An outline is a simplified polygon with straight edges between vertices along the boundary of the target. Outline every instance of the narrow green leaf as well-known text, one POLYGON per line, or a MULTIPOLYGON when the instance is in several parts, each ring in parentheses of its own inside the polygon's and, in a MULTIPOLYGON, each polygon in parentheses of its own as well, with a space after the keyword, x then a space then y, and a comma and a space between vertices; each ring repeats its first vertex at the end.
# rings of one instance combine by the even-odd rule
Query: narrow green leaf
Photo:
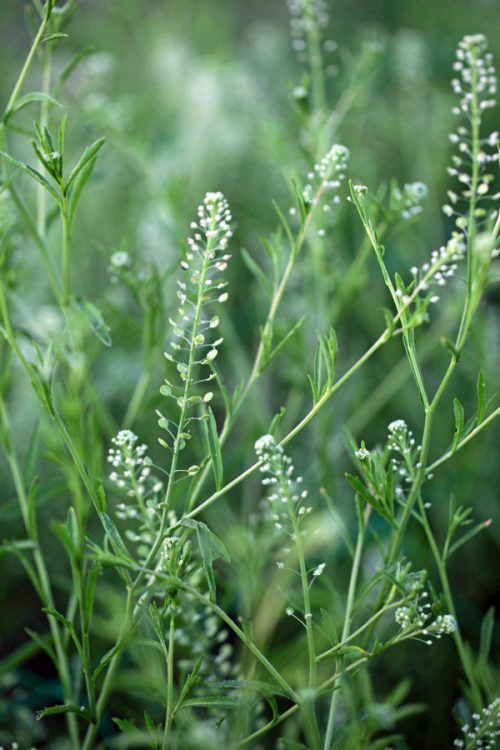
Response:
POLYGON ((14 158, 8 154, 0 150, 0 156, 4 157, 9 162, 28 175, 46 189, 59 204, 59 196, 54 188, 42 174, 29 165, 14 158))
POLYGON ((203 697, 198 697, 185 700, 183 704, 184 707, 197 707, 218 708, 235 709, 239 707, 242 703, 240 698, 225 696, 209 696, 203 697))
POLYGON ((230 563, 229 553, 220 539, 209 529, 207 525, 194 519, 184 519, 181 525, 195 530, 197 535, 198 544, 208 585, 211 599, 215 601, 216 593, 215 580, 213 570, 213 562, 220 558, 230 563))
POLYGON ((126 719, 121 719, 117 717, 113 717, 112 720, 117 726, 121 732, 138 732, 137 726, 130 721, 126 719))
POLYGON ((72 622, 66 617, 59 612, 55 608, 49 607, 43 607, 42 610, 44 612, 48 615, 53 617, 61 623, 65 627, 72 639, 76 647, 81 659, 83 653, 81 643, 72 622))
POLYGON ((199 675, 200 670, 203 663, 204 657, 200 656, 196 661, 191 671, 187 677, 182 687, 174 712, 175 713, 182 705, 191 691, 200 680, 199 675))
POLYGON ((89 179, 95 166, 96 158, 95 158, 86 164, 76 178, 71 193, 69 201, 69 223, 72 227, 76 214, 76 211, 83 188, 89 179))
POLYGON ((257 280, 266 294, 269 298, 272 296, 273 288, 270 280, 262 269, 247 251, 246 249, 242 248, 241 253, 244 261, 250 271, 257 280))
POLYGON ((101 519, 108 537, 115 553, 118 557, 122 557, 124 560, 132 562, 133 560, 116 526, 111 518, 105 513, 101 513, 101 519))
POLYGON ((47 43, 58 39, 62 39, 69 38, 69 35, 65 33, 61 32, 56 32, 45 35, 41 40, 41 43, 47 43))
POLYGON ((306 318, 306 314, 299 319, 299 320, 272 350, 267 352, 265 359, 262 369, 268 366, 270 363, 277 355, 286 345, 293 336, 299 329, 306 318))
POLYGON ((321 336, 317 333, 317 343, 315 352, 313 372, 314 391, 317 401, 322 393, 322 381, 323 365, 324 361, 322 344, 321 340, 321 336))
POLYGON ((63 105, 59 101, 49 94, 43 92, 35 91, 36 92, 31 92, 19 98, 10 110, 5 113, 4 120, 5 124, 16 113, 33 102, 46 102, 54 106, 64 109, 63 105))
POLYGON ((453 438, 452 451, 456 450, 457 447, 463 434, 464 426, 464 409, 460 401, 455 397, 453 404, 454 415, 455 423, 455 432, 453 438))
POLYGON ((71 172, 65 184, 65 192, 67 192, 74 181, 86 166, 95 161, 97 154, 105 142, 105 138, 101 137, 89 146, 87 147, 79 160, 71 172))
POLYGON ((56 95, 60 92, 65 82, 85 57, 87 57, 95 52, 95 47, 88 47, 77 53, 67 64, 60 73, 55 89, 56 95))
POLYGON ((208 419, 204 420, 206 438, 211 459, 211 463, 215 481, 216 489, 220 490, 223 485, 223 464, 221 450, 216 421, 212 409, 208 406, 208 419))
POLYGON ((112 340, 110 334, 110 329, 104 319, 100 310, 91 302, 84 298, 76 298, 76 304, 78 308, 83 314, 89 326, 101 342, 108 347, 112 345, 112 340))
POLYGON ((481 522, 460 537, 457 541, 450 546, 448 553, 447 558, 451 557, 456 551, 491 524, 491 520, 481 522))
POLYGON ((485 415, 486 409, 486 388, 485 377, 483 371, 481 370, 478 377, 477 384, 477 400, 478 404, 477 413, 477 424, 479 425, 483 420, 485 415))
POLYGON ((286 218, 277 203, 273 200, 273 206, 282 225, 290 244, 290 247, 293 249, 295 242, 290 226, 286 218))
POLYGON ((67 714, 71 713, 76 714, 87 720, 90 724, 95 720, 91 712, 82 707, 75 704, 68 703, 68 704, 55 705, 50 707, 47 707, 37 712, 36 719, 40 720, 48 716, 60 714, 67 714))

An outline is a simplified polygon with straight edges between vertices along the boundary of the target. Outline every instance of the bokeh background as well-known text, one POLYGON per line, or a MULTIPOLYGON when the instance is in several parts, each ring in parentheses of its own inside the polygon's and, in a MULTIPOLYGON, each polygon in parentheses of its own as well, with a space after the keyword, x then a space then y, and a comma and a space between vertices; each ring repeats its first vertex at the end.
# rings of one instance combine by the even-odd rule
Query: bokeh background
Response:
MULTIPOLYGON (((104 134, 107 140, 74 230, 77 290, 99 306, 112 331, 113 347, 92 350, 94 384, 109 409, 103 443, 122 422, 144 363, 141 351, 141 312, 124 286, 110 283, 109 258, 115 250, 126 250, 145 273, 153 262, 165 275, 165 308, 174 308, 174 286, 167 273, 178 260, 194 210, 207 190, 223 190, 230 203, 237 226, 230 280, 232 291, 224 333, 227 343, 221 365, 231 386, 248 371, 266 309, 262 291, 238 251, 241 247, 266 268, 262 239, 276 229, 273 199, 286 210, 290 204, 289 177, 308 171, 307 150, 303 142, 304 106, 294 91, 304 76, 290 45, 288 9, 282 0, 84 0, 54 56, 57 70, 79 49, 95 48, 66 83, 61 96, 70 111, 68 143, 75 157, 83 145, 104 134)), ((331 31, 327 35, 339 45, 331 55, 328 95, 334 105, 358 75, 360 81, 335 137, 351 149, 350 175, 373 190, 392 179, 424 182, 430 190, 420 222, 387 236, 388 264, 405 274, 445 240, 451 228, 440 211, 448 185, 449 132, 452 127, 450 76, 457 41, 466 33, 485 32, 497 57, 500 53, 498 5, 494 0, 383 0, 335 0, 329 3, 331 31)), ((227 452, 227 477, 235 474, 252 460, 252 444, 282 404, 288 408, 282 429, 294 424, 310 403, 305 367, 312 371, 315 328, 335 324, 339 341, 339 369, 343 371, 381 330, 385 292, 373 257, 363 265, 350 295, 342 296, 344 275, 363 237, 352 207, 345 200, 319 259, 304 255, 280 312, 279 326, 285 333, 305 311, 309 318, 257 388, 227 452), (320 266, 322 289, 311 286, 311 270, 320 266)), ((311 427, 289 449, 315 496, 323 486, 349 530, 354 528, 353 500, 343 477, 350 464, 344 447, 343 424, 369 445, 382 443, 390 420, 403 417, 418 434, 423 417, 399 341, 384 348, 324 410, 311 427)), ((442 535, 452 494, 458 503, 473 506, 476 520, 494 519, 492 525, 451 560, 451 576, 465 638, 477 647, 481 619, 499 596, 498 428, 493 426, 439 471, 429 492, 433 527, 442 535)), ((8 656, 26 642, 25 628, 43 631, 46 626, 35 595, 16 561, 6 556, 0 560, 0 639, 5 661, 0 663, 0 739, 9 740, 14 722, 30 741, 47 742, 43 727, 35 728, 30 716, 58 688, 44 657, 36 653, 13 669, 8 656)), ((451 640, 429 650, 417 644, 399 648, 396 654, 379 661, 374 682, 382 695, 403 676, 411 682, 409 701, 426 704, 426 712, 400 724, 411 748, 448 748, 456 735, 455 712, 460 672, 451 640)), ((436 421, 435 456, 447 447, 453 431, 452 391, 459 395, 469 416, 475 408, 475 382, 482 367, 490 396, 498 389, 500 368, 500 287, 497 273, 483 304, 465 355, 436 421)), ((19 317, 36 331, 46 331, 58 321, 32 248, 19 233, 15 258, 19 317)), ((7 99, 29 44, 20 0, 2 0, 0 11, 0 100, 7 99)), ((461 282, 459 278, 419 336, 427 382, 436 383, 448 358, 438 339, 452 334, 461 282)), ((259 485, 249 481, 207 513, 207 521, 231 544, 255 503, 259 485)), ((20 454, 26 453, 38 409, 21 377, 9 394, 20 454)), ((50 490, 40 513, 44 543, 53 545, 49 522, 64 515, 67 499, 57 488, 57 467, 41 458, 37 472, 50 490)), ((152 372, 145 405, 134 427, 145 441, 155 446, 158 427, 152 413, 162 375, 161 359, 152 372)), ((13 487, 1 457, 2 538, 20 533, 13 487)), ((437 581, 421 530, 412 526, 404 551, 416 568, 428 567, 432 581, 437 581)), ((333 534, 327 552, 338 573, 338 585, 345 588, 349 559, 338 535, 333 534)), ((65 562, 61 551, 54 546, 52 571, 63 578, 65 562)), ((492 653, 498 657, 500 632, 495 630, 492 653)), ((228 589, 253 583, 228 578, 228 589)), ((30 88, 41 87, 35 72, 30 88)))

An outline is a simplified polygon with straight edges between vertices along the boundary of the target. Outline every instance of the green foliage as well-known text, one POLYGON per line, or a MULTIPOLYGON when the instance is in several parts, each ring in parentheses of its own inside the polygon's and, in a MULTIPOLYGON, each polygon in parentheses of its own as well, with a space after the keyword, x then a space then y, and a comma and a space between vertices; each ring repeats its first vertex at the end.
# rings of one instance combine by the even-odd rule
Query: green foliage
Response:
MULTIPOLYGON (((348 748, 491 747, 498 732, 494 557, 498 462, 495 454, 498 302, 499 212, 495 190, 498 135, 489 131, 495 72, 485 36, 468 34, 459 43, 454 67, 452 157, 443 136, 451 123, 451 97, 441 84, 451 66, 452 47, 475 19, 488 27, 488 11, 457 4, 438 45, 412 27, 442 19, 435 7, 400 5, 400 27, 379 33, 389 11, 372 7, 379 30, 361 41, 349 6, 314 0, 290 0, 287 8, 234 3, 223 18, 216 3, 129 3, 104 9, 94 4, 34 0, 26 16, 31 41, 16 73, 10 60, 0 84, 0 428, 4 531, 0 547, 6 616, 0 628, 9 650, 1 659, 0 742, 3 746, 91 750, 103 747, 196 748, 283 747, 325 750, 348 748), (285 10, 289 15, 293 55, 287 53, 285 10), (328 38, 331 22, 340 46, 328 38)), ((21 22, 17 3, 7 3, 5 29, 21 22)))

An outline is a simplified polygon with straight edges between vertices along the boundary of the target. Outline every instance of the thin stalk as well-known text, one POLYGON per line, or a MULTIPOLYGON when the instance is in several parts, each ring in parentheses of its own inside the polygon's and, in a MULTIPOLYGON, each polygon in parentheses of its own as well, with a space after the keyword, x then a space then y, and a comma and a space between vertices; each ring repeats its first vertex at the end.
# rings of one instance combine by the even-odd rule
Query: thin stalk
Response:
POLYGON ((332 656, 346 645, 363 633, 368 628, 378 621, 385 613, 393 609, 402 605, 401 601, 386 605, 369 618, 366 622, 355 631, 349 634, 345 639, 341 639, 339 643, 327 650, 319 654, 317 657, 318 662, 330 656, 332 656))
POLYGON ((281 480, 280 484, 286 496, 289 515, 293 525, 294 539, 297 554, 302 591, 309 666, 308 673, 308 685, 309 689, 307 700, 303 700, 304 718, 304 723, 311 746, 316 749, 321 747, 320 737, 315 708, 315 691, 317 670, 316 653, 310 595, 310 588, 306 565, 302 533, 288 482, 281 480))
POLYGON ((162 746, 162 750, 167 750, 170 745, 172 726, 174 711, 174 648, 175 618, 173 612, 170 616, 169 638, 167 664, 167 685, 166 708, 165 728, 162 746))
MULTIPOLYGON (((113 658, 110 663, 103 682, 95 710, 95 723, 90 725, 87 731, 81 750, 92 750, 100 723, 111 691, 113 686, 114 677, 119 663, 118 659, 113 658)), ((129 587, 127 591, 127 597, 123 623, 119 638, 117 643, 122 642, 127 636, 130 630, 133 602, 132 591, 129 587)))
MULTIPOLYGON (((46 94, 50 93, 52 66, 52 52, 53 42, 48 42, 44 47, 42 55, 42 80, 41 91, 46 94)), ((38 233, 41 237, 45 237, 46 231, 46 191, 42 185, 37 184, 37 229, 38 233)), ((49 106, 48 102, 44 100, 41 104, 40 109, 40 128, 43 133, 48 123, 48 112, 49 106)))
POLYGON ((148 368, 142 372, 137 382, 132 395, 122 424, 127 427, 131 427, 135 421, 144 397, 151 380, 152 371, 148 368))
MULTIPOLYGON (((360 500, 357 498, 358 512, 358 532, 356 546, 350 577, 341 641, 345 642, 348 638, 351 630, 355 596, 357 585, 363 550, 366 526, 370 515, 370 507, 366 508, 364 518, 362 513, 360 500)), ((332 744, 337 705, 340 692, 340 685, 338 689, 333 691, 331 698, 327 725, 323 749, 329 750, 332 744)))
MULTIPOLYGON (((33 553, 33 558, 38 578, 39 587, 42 594, 42 605, 50 609, 55 609, 55 604, 49 575, 39 543, 35 519, 30 511, 28 499, 22 476, 22 472, 13 448, 10 444, 10 420, 3 399, 0 397, 0 420, 4 432, 9 436, 8 443, 4 445, 7 460, 13 481, 27 535, 34 544, 33 553)), ((73 702, 68 658, 64 647, 59 624, 52 616, 48 616, 48 623, 57 661, 56 666, 65 702, 73 702)), ((76 717, 72 714, 67 714, 66 719, 72 747, 76 750, 80 747, 76 717)))
POLYGON ((454 617, 456 624, 456 628, 453 635, 462 667, 468 681, 475 710, 480 711, 484 705, 480 689, 476 679, 469 659, 458 623, 457 615, 449 581, 446 566, 438 547, 437 543, 429 523, 426 511, 423 503, 420 498, 419 508, 420 512, 420 519, 422 524, 430 547, 434 558, 449 613, 454 617))
POLYGON ((47 2, 45 6, 45 12, 38 30, 36 34, 22 69, 15 84, 7 104, 4 115, 10 112, 14 106, 21 91, 37 50, 49 22, 52 10, 53 2, 47 2))
POLYGON ((71 265, 70 261, 71 235, 71 230, 68 212, 68 202, 67 197, 62 191, 61 198, 61 211, 62 231, 61 264, 63 289, 62 306, 67 308, 69 306, 71 297, 71 265))
POLYGON ((489 424, 495 419, 500 416, 500 407, 499 407, 487 417, 465 437, 460 441, 454 449, 451 449, 446 452, 439 458, 427 467, 426 472, 429 474, 456 454, 460 450, 472 440, 489 424))
MULTIPOLYGON (((301 708, 300 704, 295 704, 277 717, 250 735, 238 742, 230 746, 229 750, 233 750, 244 746, 263 735, 287 718, 298 712, 301 708)), ((319 693, 324 692, 330 688, 342 675, 355 669, 363 663, 367 661, 369 657, 362 657, 349 665, 343 672, 337 672, 321 684, 318 689, 319 693)))

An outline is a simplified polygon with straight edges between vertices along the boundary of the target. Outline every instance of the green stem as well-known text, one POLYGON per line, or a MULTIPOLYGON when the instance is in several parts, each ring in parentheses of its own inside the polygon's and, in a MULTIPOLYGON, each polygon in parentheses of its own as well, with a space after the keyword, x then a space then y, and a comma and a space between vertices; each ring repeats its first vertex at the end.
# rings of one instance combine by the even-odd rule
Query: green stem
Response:
MULTIPOLYGON (((357 497, 358 515, 358 532, 356 546, 350 577, 344 622, 341 638, 342 643, 348 639, 351 630, 355 596, 362 556, 366 527, 370 513, 370 507, 366 508, 364 518, 360 501, 357 497)), ((340 688, 332 692, 324 744, 324 750, 330 750, 332 744, 337 705, 340 692, 340 688)), ((343 659, 341 663, 343 666, 343 659)))
MULTIPOLYGON (((110 694, 113 686, 114 679, 119 662, 118 658, 114 657, 111 661, 102 684, 95 710, 95 723, 89 726, 81 750, 92 750, 100 723, 110 694)), ((132 590, 128 588, 123 624, 117 644, 119 644, 125 640, 130 631, 131 626, 133 601, 132 590)))
POLYGON ((456 628, 453 635, 463 670, 469 683, 471 695, 475 710, 480 711, 484 705, 480 689, 474 674, 473 668, 466 650, 458 622, 456 611, 446 568, 446 564, 443 559, 438 547, 436 540, 430 526, 425 508, 420 498, 419 507, 421 521, 430 547, 435 561, 449 613, 454 617, 456 624, 456 628))
POLYGON ((137 382, 132 395, 122 424, 127 427, 131 427, 135 421, 144 397, 151 380, 151 369, 146 369, 141 374, 137 382))
POLYGON ((162 750, 167 750, 170 745, 174 707, 174 648, 175 618, 173 612, 170 617, 169 639, 167 665, 167 685, 166 712, 164 736, 162 746, 162 750))
POLYGON ((14 106, 21 91, 37 50, 48 24, 52 10, 52 2, 47 2, 45 8, 45 12, 40 25, 22 69, 15 84, 5 110, 4 116, 10 112, 14 106))
MULTIPOLYGON (((52 63, 52 52, 53 42, 48 42, 44 47, 42 57, 42 82, 41 91, 46 94, 50 94, 52 63)), ((37 184, 37 231, 40 237, 45 237, 46 231, 46 191, 42 185, 37 184)), ((40 129, 43 134, 48 122, 48 114, 49 104, 45 99, 41 104, 40 109, 40 129)))
POLYGON ((71 270, 70 255, 71 239, 71 230, 68 212, 68 204, 67 197, 62 191, 61 198, 62 241, 62 249, 61 262, 63 289, 62 306, 68 308, 70 303, 71 293, 71 270))
POLYGON ((489 424, 500 415, 500 407, 499 407, 487 417, 465 437, 460 441, 454 449, 451 449, 446 452, 439 458, 427 467, 426 473, 430 474, 438 467, 447 461, 472 440, 480 432, 489 424))
MULTIPOLYGON (((18 461, 10 440, 11 431, 9 417, 3 399, 0 397, 0 421, 4 434, 8 436, 8 442, 4 442, 4 446, 7 460, 14 484, 23 520, 27 535, 34 544, 33 553, 33 558, 38 578, 43 606, 53 610, 55 606, 49 575, 39 543, 35 517, 31 512, 27 495, 18 461)), ((53 617, 48 616, 48 622, 57 661, 56 666, 60 681, 65 702, 72 702, 71 680, 67 655, 64 647, 59 624, 53 617)), ((66 718, 72 747, 76 750, 80 747, 76 717, 72 714, 67 714, 66 718)))

